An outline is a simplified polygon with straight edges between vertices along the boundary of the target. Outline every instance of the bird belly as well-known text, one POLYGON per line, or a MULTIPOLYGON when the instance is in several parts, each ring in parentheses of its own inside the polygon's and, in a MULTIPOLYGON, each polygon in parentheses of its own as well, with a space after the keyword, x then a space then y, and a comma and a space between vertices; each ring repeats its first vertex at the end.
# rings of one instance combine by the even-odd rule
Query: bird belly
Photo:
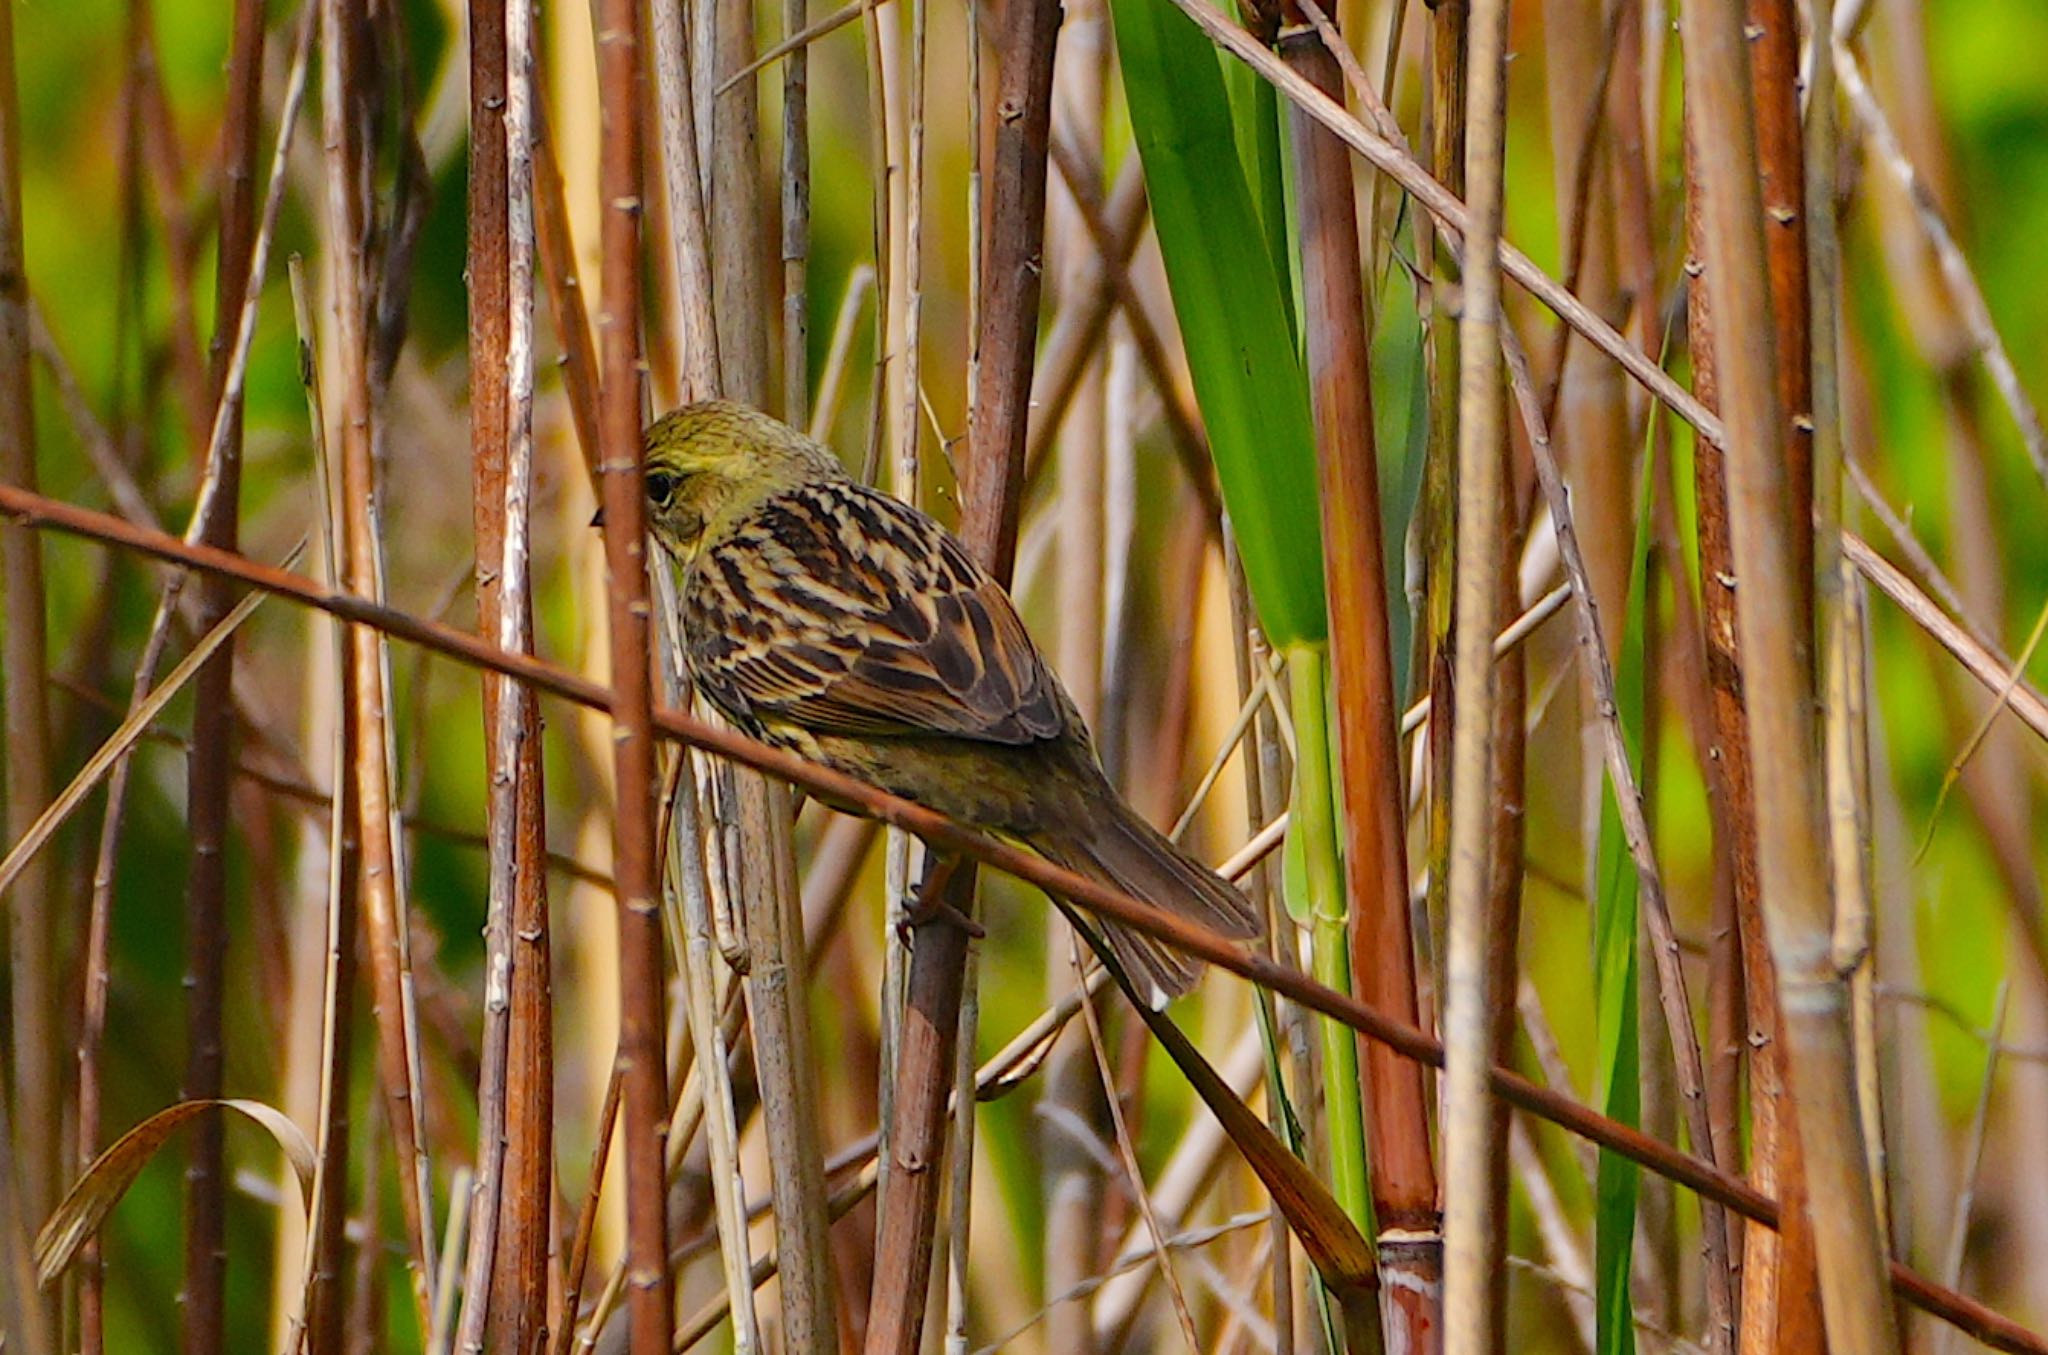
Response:
POLYGON ((868 785, 935 810, 968 826, 1006 835, 1028 835, 1062 816, 1068 800, 1068 779, 1048 748, 1005 746, 998 749, 967 739, 828 736, 811 731, 791 731, 796 740, 784 745, 868 785))

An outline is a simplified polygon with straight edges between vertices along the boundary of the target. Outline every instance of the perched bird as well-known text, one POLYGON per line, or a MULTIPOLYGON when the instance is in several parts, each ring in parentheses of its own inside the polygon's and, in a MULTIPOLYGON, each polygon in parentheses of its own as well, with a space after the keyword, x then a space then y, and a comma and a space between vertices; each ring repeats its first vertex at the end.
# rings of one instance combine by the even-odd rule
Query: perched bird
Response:
MULTIPOLYGON (((677 565, 686 664, 696 690, 744 732, 967 824, 1023 844, 1051 861, 1237 939, 1259 936, 1261 923, 1247 897, 1174 846, 1120 797, 1101 769, 1083 721, 1002 589, 932 517, 849 477, 829 449, 762 413, 725 402, 687 406, 656 421, 645 434, 645 483, 650 530, 677 565)), ((1190 989, 1200 965, 1144 935, 1104 924, 1109 944, 1155 1008, 1190 989)))

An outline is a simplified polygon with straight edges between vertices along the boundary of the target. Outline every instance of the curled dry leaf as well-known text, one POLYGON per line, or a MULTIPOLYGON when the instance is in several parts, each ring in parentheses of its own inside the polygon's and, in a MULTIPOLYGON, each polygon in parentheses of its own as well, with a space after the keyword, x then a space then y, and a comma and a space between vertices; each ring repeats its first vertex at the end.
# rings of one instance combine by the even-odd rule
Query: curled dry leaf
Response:
POLYGON ((85 1241, 92 1237, 143 1168, 177 1129, 207 1109, 219 1107, 234 1110, 266 1129, 282 1149, 300 1184, 302 1207, 310 1212, 315 1169, 315 1152, 306 1135, 286 1114, 265 1103, 244 1099, 196 1099, 176 1103, 140 1122, 99 1155, 74 1185, 38 1234, 35 1250, 38 1286, 47 1288, 63 1273, 85 1241))

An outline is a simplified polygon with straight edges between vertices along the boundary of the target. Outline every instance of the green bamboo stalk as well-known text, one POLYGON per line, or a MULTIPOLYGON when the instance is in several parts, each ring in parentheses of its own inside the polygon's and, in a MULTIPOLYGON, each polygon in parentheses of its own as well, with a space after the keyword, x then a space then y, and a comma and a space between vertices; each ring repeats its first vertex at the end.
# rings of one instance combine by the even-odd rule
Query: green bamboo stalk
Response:
MULTIPOLYGON (((1325 655, 1318 647, 1296 646, 1288 651, 1288 671, 1297 749, 1293 806, 1303 868, 1301 909, 1311 922, 1312 967, 1316 979, 1341 992, 1351 993, 1342 869, 1338 853, 1326 694, 1325 655)), ((1376 1232, 1371 1205, 1356 1038, 1348 1028, 1325 1017, 1318 1022, 1324 1062, 1324 1090, 1333 1195, 1368 1237, 1376 1232)))

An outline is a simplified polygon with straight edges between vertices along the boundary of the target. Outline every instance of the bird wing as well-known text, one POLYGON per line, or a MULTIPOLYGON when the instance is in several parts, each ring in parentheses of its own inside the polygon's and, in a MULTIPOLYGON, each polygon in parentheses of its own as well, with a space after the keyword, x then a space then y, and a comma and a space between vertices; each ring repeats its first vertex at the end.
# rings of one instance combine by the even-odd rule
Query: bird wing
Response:
POLYGON ((1067 703, 1006 594, 933 519, 896 499, 851 481, 810 483, 773 497, 694 561, 684 593, 686 643, 693 679, 711 700, 744 723, 790 723, 815 732, 865 736, 948 735, 1017 746, 1062 735, 1068 728, 1067 703))

